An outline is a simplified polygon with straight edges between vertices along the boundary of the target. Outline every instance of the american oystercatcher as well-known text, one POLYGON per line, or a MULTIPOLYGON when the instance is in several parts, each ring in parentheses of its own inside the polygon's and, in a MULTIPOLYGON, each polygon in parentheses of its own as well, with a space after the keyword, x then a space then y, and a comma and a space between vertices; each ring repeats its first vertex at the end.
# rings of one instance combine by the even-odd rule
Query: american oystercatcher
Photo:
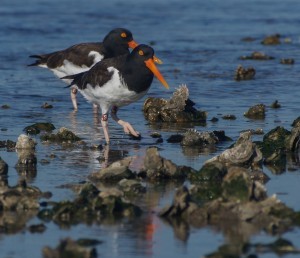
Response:
POLYGON ((117 114, 118 108, 127 105, 136 101, 143 97, 148 91, 155 75, 162 84, 167 88, 169 88, 167 83, 159 71, 154 63, 154 50, 149 46, 141 44, 132 50, 130 54, 120 56, 104 60, 98 63, 88 71, 73 75, 64 77, 64 79, 73 79, 72 83, 68 87, 75 87, 88 101, 98 105, 100 108, 102 113, 101 122, 103 129, 106 142, 109 143, 110 139, 108 129, 108 114, 111 110, 111 115, 114 120, 123 127, 125 133, 129 133, 138 138, 139 134, 129 123, 118 118, 117 114))
MULTIPOLYGON (((120 55, 129 54, 128 48, 135 48, 138 44, 133 39, 132 33, 128 30, 123 28, 118 28, 109 32, 104 38, 103 42, 95 43, 83 43, 74 45, 66 49, 47 54, 35 55, 29 56, 32 58, 37 58, 37 60, 28 66, 37 66, 50 69, 57 77, 61 78, 66 76, 80 73, 88 70, 97 63, 103 59, 115 57, 120 55)), ((76 98, 77 88, 71 88, 71 99, 75 110, 78 109, 76 98)), ((70 85, 71 81, 67 79, 62 79, 70 85)), ((155 61, 158 63, 162 63, 159 59, 155 57, 155 61)))

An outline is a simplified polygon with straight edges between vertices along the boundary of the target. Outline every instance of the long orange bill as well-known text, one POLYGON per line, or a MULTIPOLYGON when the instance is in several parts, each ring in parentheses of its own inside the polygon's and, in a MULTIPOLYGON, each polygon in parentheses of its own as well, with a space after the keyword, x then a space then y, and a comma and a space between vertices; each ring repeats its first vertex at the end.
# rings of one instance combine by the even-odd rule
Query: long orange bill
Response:
POLYGON ((169 89, 168 83, 166 82, 164 78, 161 74, 159 70, 157 68, 155 64, 153 59, 151 58, 145 61, 146 66, 153 72, 153 73, 163 85, 165 88, 169 89))
MULTIPOLYGON (((137 44, 133 39, 132 41, 128 42, 128 46, 133 49, 138 46, 138 42, 137 44)), ((163 63, 158 57, 154 56, 153 57, 154 62, 156 62, 158 64, 162 64, 163 63)))

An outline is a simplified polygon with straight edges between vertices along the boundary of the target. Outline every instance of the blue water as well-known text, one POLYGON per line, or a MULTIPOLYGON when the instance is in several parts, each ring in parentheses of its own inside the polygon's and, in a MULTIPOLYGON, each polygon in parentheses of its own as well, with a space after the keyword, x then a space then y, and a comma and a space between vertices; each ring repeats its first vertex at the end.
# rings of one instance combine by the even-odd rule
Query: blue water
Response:
MULTIPOLYGON (((108 1, 34 0, 2 0, 0 7, 0 105, 9 104, 11 109, 0 109, 0 140, 16 140, 26 126, 38 122, 51 122, 58 128, 64 126, 75 132, 89 144, 103 143, 101 127, 92 114, 91 106, 80 97, 79 113, 73 113, 68 90, 64 88, 65 84, 55 78, 51 72, 41 68, 26 67, 32 61, 27 56, 59 50, 79 42, 101 41, 106 33, 116 27, 125 27, 131 30, 136 41, 147 44, 152 43, 157 55, 165 63, 159 68, 172 88, 168 91, 155 79, 148 96, 169 98, 176 87, 185 82, 188 86, 191 98, 198 108, 208 112, 208 120, 214 117, 220 118, 218 123, 207 122, 206 126, 194 126, 198 130, 223 130, 235 140, 242 130, 262 128, 266 133, 278 125, 291 130, 291 122, 300 115, 299 67, 300 53, 299 15, 300 2, 296 0, 210 1, 199 0, 139 1, 130 0, 124 1, 112 0, 108 1), (261 121, 249 120, 242 115, 252 105, 262 103, 268 106, 277 99, 282 106, 279 110, 267 108, 266 119, 261 121), (253 66, 256 70, 255 80, 237 82, 233 79, 235 70, 240 63, 245 67, 253 66), (238 57, 250 54, 254 51, 259 51, 276 58, 269 61, 241 61, 238 57), (274 46, 266 46, 259 44, 264 36, 280 33, 282 44, 274 46), (295 58, 295 65, 280 65, 280 58, 295 58), (220 119, 224 114, 233 114, 238 118, 233 121, 220 119), (45 101, 55 107, 49 110, 40 109, 45 101), (241 41, 245 37, 253 37, 255 41, 247 42, 241 41)), ((76 239, 80 237, 95 238, 104 242, 96 248, 100 257, 200 257, 215 251, 225 243, 231 243, 234 237, 212 228, 187 228, 181 235, 151 212, 137 221, 123 221, 115 224, 105 223, 89 226, 82 224, 65 230, 52 223, 46 224, 47 228, 43 234, 31 234, 25 227, 16 234, 6 235, 2 234, 0 238, 0 257, 41 257, 43 246, 56 247, 62 238, 69 237, 76 239), (152 236, 146 236, 144 227, 150 223, 156 226, 152 236)), ((158 145, 162 156, 180 165, 187 165, 197 169, 201 168, 204 161, 216 155, 232 143, 221 144, 214 153, 195 153, 176 144, 170 144, 165 141, 171 134, 183 132, 192 126, 167 126, 149 125, 144 118, 141 110, 144 98, 136 103, 121 109, 118 115, 132 123, 143 136, 141 142, 131 141, 114 122, 109 122, 113 141, 108 153, 111 159, 127 156, 142 156, 149 145, 156 145, 149 133, 157 131, 163 135, 164 142, 158 145)), ((70 149, 66 151, 57 145, 43 145, 39 142, 37 146, 38 174, 29 182, 43 191, 52 191, 54 200, 73 199, 74 193, 59 186, 85 181, 90 173, 106 165, 95 158, 104 156, 103 151, 70 149), (40 161, 48 158, 51 153, 57 156, 44 166, 40 161)), ((278 176, 264 167, 264 172, 272 178, 266 185, 269 195, 277 194, 279 199, 296 210, 300 210, 299 197, 300 170, 298 164, 289 164, 296 168, 294 172, 286 171, 278 176)), ((174 191, 178 185, 171 184, 163 190, 149 189, 148 199, 142 201, 141 205, 150 211, 156 211, 172 200, 174 191)), ((9 185, 15 185, 21 177, 14 168, 17 161, 17 153, 0 150, 0 156, 9 164, 9 185)), ((248 237, 248 241, 268 243, 276 239, 260 231, 248 237)), ((300 233, 299 228, 283 235, 300 249, 300 233)), ((34 215, 25 225, 41 223, 34 215)), ((266 258, 278 256, 270 253, 258 255, 266 258)), ((261 140, 262 136, 255 136, 254 140, 261 140)))

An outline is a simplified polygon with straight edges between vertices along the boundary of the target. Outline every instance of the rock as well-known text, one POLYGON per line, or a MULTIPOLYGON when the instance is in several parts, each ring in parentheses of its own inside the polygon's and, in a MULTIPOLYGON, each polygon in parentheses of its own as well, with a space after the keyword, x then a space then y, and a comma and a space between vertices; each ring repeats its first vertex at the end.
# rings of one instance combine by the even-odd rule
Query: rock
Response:
POLYGON ((266 134, 264 135, 261 150, 263 154, 263 155, 266 159, 270 157, 275 154, 278 156, 278 154, 281 156, 285 150, 286 138, 290 136, 291 134, 289 131, 282 127, 278 126, 270 131, 266 134))
POLYGON ((183 136, 183 138, 181 142, 181 145, 186 146, 199 146, 204 147, 209 146, 213 146, 220 141, 218 139, 213 132, 201 132, 194 130, 187 130, 187 131, 183 136))
POLYGON ((296 152, 300 150, 300 126, 292 128, 291 133, 291 134, 286 137, 285 142, 285 146, 287 150, 292 152, 296 152))
POLYGON ((236 70, 235 73, 235 77, 233 78, 237 81, 244 80, 250 80, 254 78, 256 72, 254 68, 252 67, 250 67, 246 69, 244 68, 240 65, 239 65, 236 70))
POLYGON ((185 167, 176 166, 172 161, 162 158, 159 154, 157 148, 153 147, 151 147, 147 149, 146 154, 144 161, 144 171, 143 171, 146 175, 148 179, 159 179, 163 178, 170 179, 182 179, 186 178, 188 169, 185 167))
POLYGON ((53 107, 54 106, 46 102, 42 104, 44 105, 41 106, 41 108, 46 109, 52 109, 53 107))
POLYGON ((0 141, 0 148, 6 148, 8 152, 9 151, 13 151, 15 150, 16 142, 10 140, 6 140, 4 141, 0 141))
POLYGON ((50 132, 55 129, 55 126, 53 124, 49 123, 44 123, 40 122, 42 123, 36 123, 31 125, 24 128, 24 131, 28 134, 34 134, 34 135, 38 134, 42 131, 50 132))
POLYGON ((235 166, 228 168, 228 172, 226 175, 223 180, 222 186, 223 190, 223 196, 228 199, 234 201, 246 201, 250 200, 251 193, 251 189, 250 188, 251 182, 246 169, 245 169, 238 167, 233 167, 235 166))
POLYGON ((145 193, 146 191, 146 187, 142 185, 142 183, 136 180, 130 179, 122 179, 118 184, 118 185, 124 193, 128 195, 132 195, 141 193, 145 193))
POLYGON ((59 143, 72 143, 80 141, 81 139, 72 132, 66 128, 63 127, 58 130, 57 134, 47 134, 43 135, 40 137, 42 141, 56 142, 59 143))
POLYGON ((193 122, 201 122, 206 121, 207 113, 203 111, 199 111, 194 108, 195 103, 189 99, 189 93, 188 89, 186 85, 181 85, 173 94, 173 95, 169 100, 154 98, 147 98, 144 103, 143 111, 146 119, 151 122, 174 122, 178 123, 193 122))
POLYGON ((262 161, 262 155, 261 151, 257 148, 256 144, 251 141, 251 135, 248 131, 244 133, 241 133, 240 137, 232 148, 226 150, 219 155, 208 160, 203 164, 205 165, 211 163, 218 162, 225 165, 226 167, 235 166, 241 166, 246 167, 255 166, 259 166, 262 161))
POLYGON ((276 35, 272 35, 265 37, 261 43, 265 45, 277 45, 281 43, 280 40, 280 35, 278 34, 274 34, 276 35))
POLYGON ((1 106, 1 109, 10 109, 11 107, 9 105, 5 104, 1 106))
POLYGON ((300 127, 300 115, 298 118, 293 121, 292 126, 295 127, 300 127))
POLYGON ((227 115, 222 116, 222 119, 227 120, 236 120, 236 116, 234 115, 229 114, 227 115))
POLYGON ((46 230, 46 226, 42 223, 40 224, 36 224, 29 226, 28 230, 32 233, 42 233, 46 230))
POLYGON ((275 100, 271 105, 270 107, 276 109, 281 108, 281 106, 278 101, 279 100, 275 100))
POLYGON ((265 117, 265 105, 263 104, 257 104, 257 105, 250 107, 248 111, 244 113, 244 116, 251 119, 264 119, 265 117))
POLYGON ((191 203, 191 198, 188 189, 184 186, 183 186, 176 191, 175 196, 173 202, 173 204, 164 208, 160 211, 158 215, 162 217, 182 217, 186 216, 190 213, 195 209, 197 208, 197 205, 192 202, 191 203))
POLYGON ((171 135, 167 140, 168 143, 179 143, 183 140, 184 136, 180 134, 175 134, 177 135, 171 135))
POLYGON ((90 176, 91 180, 110 181, 115 181, 113 182, 119 181, 123 179, 131 179, 135 177, 134 173, 129 169, 129 166, 133 158, 129 157, 122 160, 112 163, 109 167, 101 169, 99 172, 92 173, 90 176))
POLYGON ((263 53, 255 51, 256 52, 254 52, 249 56, 241 56, 240 59, 245 60, 271 60, 275 58, 270 56, 269 56, 263 53))
POLYGON ((296 62, 295 61, 293 58, 282 58, 280 61, 281 64, 292 65, 296 62))
POLYGON ((195 173, 190 173, 188 176, 189 180, 193 183, 198 182, 206 182, 204 181, 213 182, 220 182, 226 174, 227 173, 227 169, 223 163, 216 161, 214 162, 209 162, 205 163, 199 171, 195 173))
POLYGON ((97 252, 95 248, 89 248, 81 245, 76 241, 73 240, 69 238, 68 238, 61 240, 61 241, 59 245, 56 249, 54 249, 50 247, 44 247, 42 251, 43 255, 44 258, 60 258, 64 257, 81 258, 97 258, 97 252))
POLYGON ((39 206, 38 198, 39 198, 43 197, 43 193, 37 188, 29 186, 27 184, 24 180, 17 185, 18 186, 12 187, 8 187, 4 190, 3 188, 0 194, 0 210, 3 211, 3 210, 8 211, 22 211, 34 209, 39 209, 40 205, 39 206))
POLYGON ((0 176, 7 175, 8 173, 8 166, 6 162, 0 157, 0 176))
POLYGON ((35 141, 28 136, 23 134, 21 134, 18 138, 18 140, 16 144, 16 150, 18 155, 18 159, 17 163, 15 167, 20 174, 31 177, 32 178, 36 176, 36 172, 37 172, 36 168, 37 160, 35 153, 35 145, 36 145, 35 141))
POLYGON ((34 150, 35 148, 36 143, 33 139, 28 136, 24 134, 21 134, 18 138, 16 145, 16 149, 18 150, 29 149, 34 150))

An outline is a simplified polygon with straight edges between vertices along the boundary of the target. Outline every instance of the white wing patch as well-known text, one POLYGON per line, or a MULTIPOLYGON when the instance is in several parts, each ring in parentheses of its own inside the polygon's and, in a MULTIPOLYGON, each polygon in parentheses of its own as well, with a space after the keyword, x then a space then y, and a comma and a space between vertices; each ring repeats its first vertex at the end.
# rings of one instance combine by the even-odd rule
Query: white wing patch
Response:
MULTIPOLYGON (((91 67, 87 67, 86 65, 79 66, 67 60, 64 60, 63 65, 59 67, 50 70, 59 78, 61 78, 68 75, 72 75, 87 71, 98 62, 102 60, 104 56, 99 53, 95 51, 91 51, 89 54, 89 56, 93 56, 94 57, 94 61, 91 67)), ((68 83, 71 81, 69 80, 64 80, 68 83)))

